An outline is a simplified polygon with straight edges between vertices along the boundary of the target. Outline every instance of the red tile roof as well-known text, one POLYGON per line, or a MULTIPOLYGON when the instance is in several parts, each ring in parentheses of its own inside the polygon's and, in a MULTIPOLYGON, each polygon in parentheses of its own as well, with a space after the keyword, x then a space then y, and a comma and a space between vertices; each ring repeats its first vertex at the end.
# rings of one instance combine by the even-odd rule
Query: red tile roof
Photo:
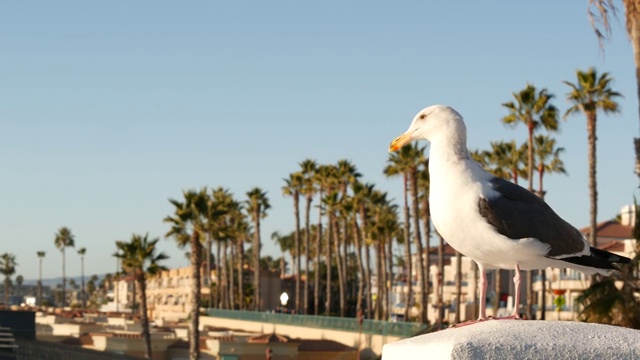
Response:
POLYGON ((625 245, 623 241, 614 240, 602 246, 599 246, 600 249, 612 252, 624 252, 625 248, 625 245))
MULTIPOLYGON (((632 232, 634 227, 630 226, 623 225, 616 221, 609 220, 601 223, 597 224, 596 229, 596 233, 598 238, 608 238, 625 239, 629 239, 633 238, 632 232)), ((588 238, 590 231, 590 227, 585 227, 579 230, 588 238)))
POLYGON ((253 337, 252 337, 247 341, 250 343, 286 343, 291 341, 288 337, 282 335, 278 335, 274 333, 270 334, 266 334, 253 337))

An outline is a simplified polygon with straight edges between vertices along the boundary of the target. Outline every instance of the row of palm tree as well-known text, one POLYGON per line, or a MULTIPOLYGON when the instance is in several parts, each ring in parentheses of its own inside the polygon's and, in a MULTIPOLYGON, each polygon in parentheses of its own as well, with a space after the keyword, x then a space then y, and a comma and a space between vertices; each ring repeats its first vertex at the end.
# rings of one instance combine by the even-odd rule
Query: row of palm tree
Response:
POLYGON ((193 283, 191 294, 190 357, 195 358, 199 357, 198 340, 199 311, 200 306, 202 254, 206 244, 206 279, 209 286, 209 306, 244 309, 249 308, 257 310, 261 307, 260 288, 260 249, 262 241, 260 231, 261 220, 265 217, 270 206, 266 193, 257 186, 246 193, 247 199, 243 202, 236 201, 228 189, 219 187, 210 191, 206 188, 183 191, 183 200, 169 199, 170 203, 174 206, 174 213, 163 220, 171 226, 165 237, 174 237, 180 247, 189 246, 189 250, 193 283), (244 244, 248 239, 252 239, 252 252, 251 267, 254 272, 253 281, 253 296, 247 296, 244 282, 244 244), (213 287, 211 279, 212 242, 216 242, 217 286, 213 287))

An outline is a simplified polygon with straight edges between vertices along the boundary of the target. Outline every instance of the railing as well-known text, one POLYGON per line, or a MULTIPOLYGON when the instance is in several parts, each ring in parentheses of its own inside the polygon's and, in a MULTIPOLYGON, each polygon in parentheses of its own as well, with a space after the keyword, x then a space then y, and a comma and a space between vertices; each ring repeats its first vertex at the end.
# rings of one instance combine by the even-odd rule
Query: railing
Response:
MULTIPOLYGON (((359 325, 357 319, 353 318, 345 318, 324 316, 304 315, 297 315, 277 313, 258 312, 215 309, 209 309, 204 312, 213 317, 277 324, 327 329, 356 332, 360 331, 359 325)), ((364 319, 362 326, 362 333, 370 334, 408 337, 416 334, 427 328, 424 324, 405 322, 392 322, 364 319)))

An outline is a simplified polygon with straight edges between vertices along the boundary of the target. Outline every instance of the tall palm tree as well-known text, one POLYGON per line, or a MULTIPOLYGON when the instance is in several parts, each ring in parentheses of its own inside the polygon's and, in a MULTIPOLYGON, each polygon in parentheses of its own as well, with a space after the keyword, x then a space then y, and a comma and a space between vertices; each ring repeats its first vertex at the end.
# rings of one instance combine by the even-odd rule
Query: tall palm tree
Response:
POLYGON ((422 204, 420 208, 425 241, 426 253, 424 258, 425 282, 426 301, 425 306, 429 306, 429 293, 432 292, 430 284, 431 274, 430 268, 431 264, 430 259, 430 245, 431 231, 430 208, 429 200, 430 182, 428 167, 428 159, 427 159, 418 173, 418 188, 421 192, 420 197, 419 197, 422 204))
POLYGON ((384 168, 383 172, 387 177, 391 177, 401 175, 403 179, 403 232, 402 237, 404 244, 405 261, 404 262, 406 279, 407 293, 405 302, 404 317, 405 319, 409 319, 410 309, 413 297, 412 280, 412 261, 411 256, 410 233, 409 197, 408 195, 409 187, 409 175, 406 171, 406 165, 403 158, 400 155, 404 148, 397 152, 390 153, 387 161, 388 165, 384 168))
POLYGON ((86 253, 86 249, 87 248, 83 247, 77 250, 77 251, 80 256, 81 262, 81 292, 82 308, 85 309, 86 307, 86 294, 85 289, 84 268, 84 257, 86 253))
POLYGON ((606 71, 599 76, 595 68, 591 67, 586 71, 576 70, 577 80, 575 84, 568 81, 562 81, 572 89, 567 94, 568 101, 573 105, 565 112, 565 118, 573 114, 580 113, 584 114, 587 120, 589 192, 590 196, 590 229, 589 233, 591 246, 597 247, 596 225, 597 219, 597 203, 596 154, 597 112, 600 110, 606 114, 619 112, 619 104, 614 100, 622 95, 611 88, 612 79, 606 71))
POLYGON ((57 248, 61 251, 62 255, 62 274, 63 278, 62 283, 62 299, 61 303, 62 307, 66 307, 66 278, 65 265, 66 267, 65 258, 65 249, 68 247, 75 247, 75 240, 74 236, 71 231, 68 227, 61 227, 55 235, 54 243, 57 248))
POLYGON ((141 303, 142 331, 145 343, 145 358, 152 359, 152 352, 147 305, 146 290, 146 277, 149 275, 154 275, 167 268, 159 263, 169 257, 162 252, 156 253, 156 245, 160 238, 149 239, 148 234, 140 235, 133 234, 129 242, 116 241, 117 251, 116 255, 121 261, 122 270, 133 276, 141 295, 141 303))
POLYGON ((205 218, 208 210, 208 202, 207 189, 204 188, 198 191, 194 190, 183 191, 184 202, 173 199, 168 200, 175 207, 174 212, 174 216, 167 216, 163 220, 171 225, 171 229, 166 233, 165 237, 172 237, 176 239, 178 246, 182 248, 189 245, 190 249, 191 275, 192 278, 190 300, 191 304, 189 340, 189 355, 191 360, 196 360, 200 357, 199 340, 199 311, 201 303, 201 274, 203 239, 205 239, 207 230, 205 218))
MULTIPOLYGON (((299 163, 300 168, 301 182, 301 194, 303 194, 305 198, 305 234, 304 238, 305 272, 305 279, 302 303, 303 301, 303 314, 308 314, 309 298, 309 277, 310 251, 312 246, 310 214, 312 201, 316 191, 316 178, 318 170, 318 165, 316 161, 312 159, 306 159, 299 163)), ((319 279, 317 263, 314 263, 314 270, 316 274, 315 279, 319 279)), ((316 255, 317 260, 319 255, 316 255)), ((316 294, 318 291, 316 288, 316 294)))
POLYGON ((42 289, 42 263, 46 253, 45 251, 37 251, 37 255, 39 259, 39 271, 38 290, 38 305, 42 307, 42 294, 43 296, 42 289))
MULTIPOLYGON (((543 179, 545 174, 554 173, 559 173, 566 174, 563 161, 560 158, 560 154, 565 150, 562 147, 558 148, 555 147, 555 139, 543 135, 539 135, 534 138, 535 148, 535 159, 537 164, 536 167, 538 172, 539 184, 538 196, 544 198, 546 192, 543 186, 543 179)), ((541 284, 541 320, 546 320, 546 270, 540 270, 541 284)))
MULTIPOLYGON (((420 291, 420 304, 426 304, 428 299, 426 274, 425 270, 423 245, 421 240, 420 219, 419 195, 418 186, 418 174, 421 166, 425 164, 426 158, 424 152, 426 147, 420 147, 417 143, 413 143, 404 147, 397 152, 391 153, 387 162, 388 164, 384 171, 387 176, 392 176, 396 174, 402 174, 405 181, 405 188, 408 184, 411 201, 412 216, 408 213, 408 204, 405 204, 405 224, 407 244, 405 246, 405 250, 409 249, 410 253, 410 246, 407 245, 411 236, 410 221, 413 220, 413 237, 416 248, 416 258, 418 270, 418 283, 420 291)), ((419 321, 422 323, 427 323, 427 308, 424 306, 420 306, 419 321)), ((409 311, 406 307, 405 312, 409 311)), ((412 279, 407 280, 410 283, 412 279)))
MULTIPOLYGON (((305 179, 305 188, 309 187, 306 191, 305 198, 312 189, 317 190, 318 198, 318 217, 315 247, 314 272, 314 314, 318 315, 320 311, 320 270, 321 246, 325 239, 323 229, 323 216, 325 215, 324 200, 325 196, 333 190, 335 178, 332 174, 335 170, 333 166, 327 165, 318 165, 315 171, 312 179, 305 179)), ((326 294, 330 295, 331 258, 326 258, 327 274, 326 294)), ((327 251, 330 251, 330 243, 331 237, 330 232, 326 237, 327 246, 326 247, 327 251)), ((325 299, 326 309, 327 316, 330 312, 329 306, 330 304, 330 299, 325 299)))
POLYGON ((9 296, 11 280, 10 278, 15 272, 15 267, 18 265, 14 254, 4 252, 0 257, 0 273, 5 276, 4 285, 4 301, 5 309, 9 309, 9 296))
MULTIPOLYGON (((295 225, 294 238, 294 250, 297 255, 295 259, 295 297, 295 311, 299 313, 300 311, 300 293, 301 261, 300 257, 301 251, 301 241, 300 216, 299 205, 300 195, 303 179, 303 174, 298 172, 290 174, 288 179, 284 179, 286 184, 282 189, 284 195, 292 197, 293 201, 295 225)), ((308 246, 305 246, 306 250, 308 250, 308 246)), ((308 265, 308 257, 307 259, 307 267, 308 265)), ((304 270, 308 272, 308 268, 304 270)), ((305 284, 309 282, 306 280, 305 284)), ((306 305, 305 307, 305 314, 306 312, 306 305)), ((308 275, 304 278, 307 279, 308 275)))
MULTIPOLYGON (((637 0, 621 0, 625 11, 625 21, 627 33, 632 44, 634 57, 636 84, 638 101, 639 106, 638 110, 640 115, 640 5, 637 0)), ((603 40, 611 36, 611 30, 609 18, 612 14, 614 17, 617 13, 617 9, 613 0, 589 0, 589 13, 592 25, 600 42, 600 48, 603 49, 603 40)), ((636 150, 636 174, 640 177, 640 138, 635 138, 634 142, 636 150)))
MULTIPOLYGON (((519 123, 523 123, 527 128, 528 139, 527 144, 528 153, 527 160, 527 176, 529 180, 528 190, 533 192, 533 174, 534 168, 533 149, 533 140, 535 131, 542 126, 548 131, 557 131, 558 127, 558 110, 551 102, 554 96, 544 88, 539 91, 532 84, 527 84, 525 88, 517 93, 513 93, 514 101, 504 103, 501 105, 508 109, 509 114, 503 117, 502 122, 506 124, 514 126, 519 123)), ((533 271, 527 271, 527 303, 526 314, 528 318, 532 317, 534 297, 533 288, 533 271)))
POLYGON ((253 307, 256 311, 260 310, 261 305, 260 290, 260 266, 261 228, 260 229, 261 220, 267 216, 267 211, 270 207, 270 204, 265 192, 260 187, 254 187, 246 193, 247 197, 246 203, 247 207, 246 210, 252 221, 254 226, 253 243, 253 262, 254 280, 254 299, 253 307))
POLYGON ((357 170, 356 166, 351 161, 344 159, 340 159, 335 166, 335 180, 338 185, 340 194, 338 212, 338 235, 336 244, 336 253, 339 266, 337 268, 339 272, 340 286, 340 310, 341 316, 345 316, 347 297, 346 293, 347 283, 347 274, 348 264, 347 264, 349 241, 347 240, 353 237, 350 234, 349 217, 353 215, 353 207, 350 203, 350 197, 348 193, 350 185, 354 183, 362 176, 357 170))

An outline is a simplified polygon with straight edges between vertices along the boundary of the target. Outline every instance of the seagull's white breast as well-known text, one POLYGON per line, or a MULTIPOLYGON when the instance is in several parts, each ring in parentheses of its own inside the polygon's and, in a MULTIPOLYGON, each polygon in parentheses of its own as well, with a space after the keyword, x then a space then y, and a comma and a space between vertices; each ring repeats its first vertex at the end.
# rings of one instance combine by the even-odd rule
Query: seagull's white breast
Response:
POLYGON ((511 269, 517 262, 523 269, 528 267, 527 263, 534 258, 538 259, 547 252, 548 246, 534 239, 529 238, 516 240, 509 239, 499 233, 480 214, 478 204, 480 196, 488 199, 500 195, 488 185, 492 176, 484 171, 477 163, 469 159, 456 159, 433 155, 433 146, 429 164, 430 180, 430 204, 432 220, 436 229, 451 246, 458 251, 489 268, 495 267, 511 269))

